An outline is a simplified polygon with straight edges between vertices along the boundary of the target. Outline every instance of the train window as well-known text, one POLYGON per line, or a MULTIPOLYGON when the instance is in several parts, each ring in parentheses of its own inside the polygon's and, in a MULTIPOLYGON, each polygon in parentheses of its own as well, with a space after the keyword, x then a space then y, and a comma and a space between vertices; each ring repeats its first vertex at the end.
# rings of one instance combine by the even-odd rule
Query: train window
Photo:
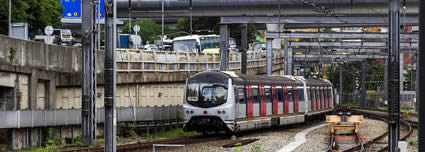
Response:
POLYGON ((228 93, 227 89, 227 85, 223 84, 209 83, 189 83, 187 86, 187 97, 186 99, 189 104, 200 107, 211 107, 219 105, 225 103, 227 100, 227 93, 228 93))
POLYGON ((271 103, 271 89, 270 88, 266 88, 265 91, 265 100, 267 103, 271 103))
POLYGON ((283 90, 281 89, 277 89, 278 102, 283 102, 283 90))
POLYGON ((187 101, 192 102, 190 101, 197 102, 198 100, 199 84, 188 84, 187 89, 187 101))
POLYGON ((304 101, 304 89, 298 89, 298 93, 297 91, 298 95, 299 102, 300 101, 304 101))
POLYGON ((253 101, 255 103, 259 103, 259 94, 258 90, 259 92, 258 88, 254 88, 250 89, 252 90, 252 95, 251 93, 253 101))
POLYGON ((242 88, 238 89, 238 93, 237 91, 238 95, 238 100, 240 104, 242 104, 246 103, 245 99, 245 95, 244 90, 245 89, 242 88))
POLYGON ((292 89, 288 89, 288 96, 289 102, 293 102, 294 101, 293 98, 293 94, 292 89))

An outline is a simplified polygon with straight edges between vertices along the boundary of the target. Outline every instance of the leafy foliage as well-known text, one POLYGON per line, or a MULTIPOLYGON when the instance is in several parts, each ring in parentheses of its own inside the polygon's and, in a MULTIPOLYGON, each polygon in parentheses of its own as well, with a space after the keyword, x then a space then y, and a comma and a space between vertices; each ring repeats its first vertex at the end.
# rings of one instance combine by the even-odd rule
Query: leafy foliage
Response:
MULTIPOLYGON (((60 5, 59 0, 33 0, 29 1, 19 0, 12 0, 12 22, 24 22, 28 23, 29 27, 29 32, 31 37, 37 34, 43 33, 43 29, 48 25, 55 27, 59 27, 61 24, 60 20, 62 15, 61 14, 64 10, 60 5)), ((9 13, 8 6, 9 6, 8 1, 10 0, 0 0, 0 26, 4 28, 0 28, 0 34, 8 35, 8 11, 9 13)))
POLYGON ((262 144, 259 142, 254 142, 251 147, 251 151, 254 152, 260 152, 260 151, 262 144))
MULTIPOLYGON (((140 26, 140 30, 138 33, 138 35, 140 35, 143 41, 144 42, 148 41, 152 44, 154 41, 155 40, 159 40, 161 35, 162 31, 161 25, 158 24, 153 21, 154 20, 148 19, 147 19, 133 23, 131 29, 132 27, 132 30, 135 25, 139 25, 140 26)), ((122 31, 124 31, 122 33, 128 34, 129 32, 129 24, 127 23, 124 27, 122 31)), ((168 26, 165 26, 164 29, 164 34, 167 35, 167 33, 173 33, 173 30, 169 29, 168 26)))
POLYGON ((235 144, 234 147, 233 152, 243 152, 243 151, 240 146, 243 145, 239 142, 235 144))

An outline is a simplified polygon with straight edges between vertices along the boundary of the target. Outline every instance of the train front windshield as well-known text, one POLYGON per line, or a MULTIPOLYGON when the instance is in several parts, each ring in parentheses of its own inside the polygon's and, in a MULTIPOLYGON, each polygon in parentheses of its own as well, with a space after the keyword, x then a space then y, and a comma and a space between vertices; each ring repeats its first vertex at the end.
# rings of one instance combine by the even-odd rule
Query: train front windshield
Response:
POLYGON ((187 88, 187 94, 186 101, 190 104, 194 106, 206 108, 220 105, 226 102, 227 100, 227 93, 228 89, 227 85, 223 84, 215 83, 188 83, 187 88))

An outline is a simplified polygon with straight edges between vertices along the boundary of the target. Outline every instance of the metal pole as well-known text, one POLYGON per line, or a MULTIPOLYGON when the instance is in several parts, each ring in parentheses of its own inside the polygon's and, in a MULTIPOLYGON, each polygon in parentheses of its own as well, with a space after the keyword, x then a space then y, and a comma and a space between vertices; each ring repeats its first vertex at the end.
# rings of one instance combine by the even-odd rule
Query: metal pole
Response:
POLYGON ((266 51, 266 74, 269 76, 273 75, 272 74, 272 43, 273 39, 267 39, 266 48, 267 48, 266 51))
POLYGON ((107 0, 108 3, 105 6, 105 12, 107 13, 106 22, 106 37, 105 64, 104 76, 105 82, 105 88, 104 92, 105 96, 104 98, 105 116, 104 132, 105 146, 104 148, 105 152, 116 152, 116 126, 117 124, 115 108, 116 108, 115 96, 116 88, 116 71, 115 52, 117 36, 116 22, 116 0, 107 0))
POLYGON ((400 60, 399 63, 400 68, 399 69, 400 72, 399 73, 400 77, 399 75, 399 85, 400 91, 404 91, 404 84, 405 78, 404 73, 404 69, 403 65, 404 61, 404 57, 403 53, 400 53, 399 60, 400 60))
POLYGON ((242 28, 241 35, 241 45, 242 59, 241 72, 242 74, 246 74, 247 73, 246 69, 247 71, 247 52, 248 48, 247 41, 247 24, 242 24, 241 27, 242 28))
POLYGON ((228 71, 228 66, 229 68, 228 62, 229 64, 228 58, 229 54, 228 49, 229 38, 228 34, 228 25, 226 24, 220 24, 220 71, 228 71))
MULTIPOLYGON (((419 113, 419 106, 420 108, 419 99, 419 93, 420 95, 419 88, 419 80, 420 74, 419 76, 420 72, 419 71, 420 67, 419 65, 420 61, 419 58, 420 60, 419 55, 420 55, 419 51, 416 55, 416 75, 415 73, 416 77, 415 85, 416 93, 416 108, 415 108, 416 110, 415 111, 419 113)), ((425 18, 425 13, 424 16, 425 18)), ((424 9, 425 11, 425 8, 424 9)))
MULTIPOLYGON (((419 131, 418 151, 425 151, 425 115, 424 111, 425 107, 425 95, 423 92, 425 89, 425 78, 423 77, 418 77, 417 90, 417 102, 419 102, 419 114, 418 123, 419 121, 419 127, 418 131, 419 131)), ((425 2, 423 1, 419 1, 420 5, 419 10, 419 44, 418 61, 417 70, 418 76, 425 76, 425 23, 425 2)))
POLYGON ((292 48, 288 48, 288 55, 287 53, 288 57, 287 55, 288 61, 288 66, 287 64, 288 68, 288 75, 293 75, 294 70, 293 67, 293 55, 292 48))
POLYGON ((12 34, 12 0, 9 0, 9 6, 8 11, 9 9, 8 17, 9 15, 8 19, 9 27, 9 35, 11 38, 12 34))
POLYGON ((385 58, 384 61, 384 101, 388 103, 388 81, 389 83, 388 78, 388 65, 389 63, 387 58, 385 58))
POLYGON ((82 89, 82 142, 84 145, 88 145, 95 144, 96 140, 96 125, 95 112, 96 108, 95 104, 96 78, 96 69, 95 71, 96 63, 96 57, 94 35, 95 17, 95 8, 96 4, 94 0, 88 0, 82 2, 82 30, 83 34, 82 65, 82 79, 81 83, 82 89))
POLYGON ((162 18, 161 27, 162 28, 161 31, 162 29, 161 34, 161 49, 164 50, 164 46, 163 42, 164 38, 164 0, 162 0, 162 12, 161 13, 162 17, 161 20, 162 18))
POLYGON ((399 115, 400 107, 399 103, 400 91, 399 81, 400 77, 399 72, 400 65, 399 48, 400 32, 399 30, 400 24, 399 20, 400 2, 399 0, 389 0, 389 35, 388 39, 389 43, 388 42, 389 54, 388 52, 389 57, 388 78, 389 78, 388 99, 388 113, 389 137, 388 135, 389 151, 392 152, 398 152, 399 129, 399 115))
POLYGON ((342 103, 343 97, 343 77, 342 68, 343 68, 342 64, 339 64, 339 103, 337 104, 344 104, 342 103))
POLYGON ((288 57, 288 49, 289 41, 290 40, 286 39, 284 41, 284 73, 285 75, 289 75, 288 60, 289 62, 288 57))
POLYGON ((361 107, 366 107, 366 61, 365 61, 363 62, 362 63, 362 69, 361 73, 362 71, 361 75, 362 73, 361 82, 362 88, 361 92, 362 90, 361 95, 361 107))

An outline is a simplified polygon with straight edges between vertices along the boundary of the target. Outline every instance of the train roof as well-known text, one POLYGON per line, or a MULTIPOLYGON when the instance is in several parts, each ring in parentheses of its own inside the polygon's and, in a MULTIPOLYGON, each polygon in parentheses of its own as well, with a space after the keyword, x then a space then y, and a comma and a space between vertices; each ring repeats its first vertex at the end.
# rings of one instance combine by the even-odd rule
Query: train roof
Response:
POLYGON ((241 85, 249 84, 260 85, 278 84, 279 85, 287 85, 302 86, 303 84, 302 80, 304 80, 308 86, 314 85, 315 86, 331 86, 331 83, 329 81, 322 79, 316 79, 310 78, 304 79, 303 77, 299 76, 276 76, 256 75, 252 75, 238 74, 232 71, 223 71, 225 72, 217 71, 212 71, 210 72, 205 72, 199 73, 193 76, 191 79, 204 79, 200 81, 207 81, 211 82, 213 81, 217 82, 219 81, 223 82, 227 82, 227 80, 223 80, 223 78, 231 78, 234 84, 241 85))

